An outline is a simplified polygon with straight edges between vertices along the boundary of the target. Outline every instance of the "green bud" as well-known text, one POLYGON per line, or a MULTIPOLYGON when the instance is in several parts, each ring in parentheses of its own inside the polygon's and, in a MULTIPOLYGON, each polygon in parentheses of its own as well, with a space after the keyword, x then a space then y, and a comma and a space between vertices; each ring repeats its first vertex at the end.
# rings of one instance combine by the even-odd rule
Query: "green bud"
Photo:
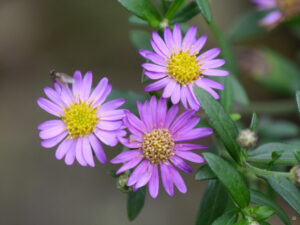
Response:
POLYGON ((125 173, 121 175, 117 178, 117 184, 116 184, 118 189, 123 193, 127 193, 132 192, 132 187, 127 186, 128 181, 129 177, 129 175, 125 173))
POLYGON ((249 129, 245 129, 240 132, 237 139, 239 145, 244 148, 251 148, 255 147, 256 144, 258 139, 257 136, 257 134, 249 129))

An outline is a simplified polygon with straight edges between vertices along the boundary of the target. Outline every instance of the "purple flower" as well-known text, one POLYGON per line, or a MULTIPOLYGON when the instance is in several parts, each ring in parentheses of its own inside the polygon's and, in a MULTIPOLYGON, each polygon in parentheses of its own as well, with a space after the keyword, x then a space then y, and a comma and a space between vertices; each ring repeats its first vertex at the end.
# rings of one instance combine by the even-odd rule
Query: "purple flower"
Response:
POLYGON ((192 26, 187 32, 183 40, 180 28, 178 24, 175 25, 172 33, 169 27, 166 27, 164 31, 164 40, 159 36, 157 32, 153 32, 151 43, 154 50, 154 52, 146 50, 140 50, 140 54, 145 58, 153 62, 151 63, 145 63, 142 65, 145 70, 145 75, 153 80, 158 80, 145 87, 145 91, 155 91, 164 88, 162 97, 167 98, 171 97, 172 104, 177 104, 180 100, 187 110, 189 104, 192 109, 198 110, 200 105, 193 92, 193 86, 195 85, 209 92, 217 100, 219 96, 214 89, 224 89, 224 86, 210 79, 206 78, 206 76, 227 76, 229 72, 215 68, 225 65, 225 59, 214 59, 220 54, 220 49, 216 48, 208 50, 203 53, 199 54, 200 51, 206 42, 207 36, 201 36, 198 40, 196 37, 197 30, 196 26, 192 26))
POLYGON ((95 166, 93 156, 93 152, 98 160, 102 163, 106 163, 106 158, 101 142, 109 146, 113 146, 117 145, 119 137, 127 135, 126 134, 122 120, 124 116, 124 110, 116 109, 125 103, 124 99, 116 99, 111 101, 105 102, 112 89, 112 85, 108 83, 108 79, 106 77, 101 80, 94 90, 91 93, 92 81, 92 72, 87 72, 83 79, 80 71, 74 72, 74 81, 71 91, 67 85, 63 85, 58 83, 54 83, 54 89, 45 86, 44 91, 46 95, 50 100, 44 98, 40 98, 36 101, 40 107, 49 113, 60 119, 46 121, 38 126, 40 138, 44 140, 40 144, 46 148, 51 148, 61 142, 56 151, 56 158, 60 160, 65 156, 65 164, 70 165, 74 163, 75 157, 82 166, 95 166))
POLYGON ((260 21, 260 25, 272 27, 275 26, 281 22, 299 13, 300 11, 300 0, 252 0, 252 2, 258 5, 258 9, 261 10, 267 10, 271 11, 260 21))
POLYGON ((172 197, 174 193, 174 184, 180 192, 184 193, 188 190, 181 176, 177 170, 178 169, 186 173, 192 173, 192 168, 185 160, 191 161, 197 163, 203 163, 204 159, 199 155, 192 152, 190 150, 204 149, 209 146, 194 144, 184 142, 202 138, 211 135, 213 132, 211 128, 202 127, 200 128, 193 128, 200 122, 200 116, 194 116, 195 111, 190 109, 185 111, 175 119, 179 109, 178 104, 173 106, 167 111, 166 100, 162 98, 157 102, 156 98, 152 97, 150 101, 147 101, 143 104, 137 103, 140 119, 130 112, 126 111, 126 115, 123 120, 125 125, 131 133, 129 139, 121 138, 120 141, 127 147, 133 149, 121 153, 110 161, 115 164, 124 163, 116 173, 119 174, 136 167, 130 176, 128 182, 128 186, 133 186, 134 191, 148 183, 149 192, 153 199, 157 197, 159 189, 159 167, 163 186, 167 193, 172 197))

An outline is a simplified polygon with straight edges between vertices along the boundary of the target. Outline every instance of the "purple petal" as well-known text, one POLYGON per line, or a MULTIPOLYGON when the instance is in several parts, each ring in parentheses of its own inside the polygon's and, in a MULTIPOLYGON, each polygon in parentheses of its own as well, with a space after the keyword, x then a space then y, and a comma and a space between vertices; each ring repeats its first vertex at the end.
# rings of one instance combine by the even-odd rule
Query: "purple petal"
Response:
POLYGON ((93 155, 90 143, 89 144, 89 139, 86 135, 84 138, 83 136, 82 148, 83 156, 85 160, 88 164, 89 165, 92 167, 96 166, 95 165, 93 157, 93 155))
POLYGON ((182 42, 182 37, 181 30, 179 24, 175 24, 173 30, 173 38, 175 47, 175 51, 176 53, 181 49, 182 45, 181 40, 182 42))
POLYGON ((150 40, 151 45, 154 51, 159 55, 164 58, 167 57, 160 49, 157 45, 153 40, 150 40))
POLYGON ((155 96, 152 96, 149 103, 148 108, 149 106, 149 112, 151 112, 149 116, 149 119, 151 116, 151 125, 152 123, 154 127, 157 127, 156 119, 157 109, 157 100, 155 96))
POLYGON ((129 140, 124 138, 120 138, 119 136, 119 140, 121 144, 128 148, 140 148, 142 144, 138 142, 129 142, 129 140))
POLYGON ((211 128, 196 128, 194 129, 180 134, 179 137, 177 136, 173 139, 177 142, 182 141, 186 141, 193 140, 209 136, 210 135, 214 132, 213 131, 211 128))
POLYGON ((131 169, 137 165, 138 164, 139 164, 142 159, 142 157, 136 157, 138 158, 134 158, 127 163, 120 167, 118 171, 117 170, 116 174, 119 174, 131 169))
POLYGON ((200 70, 215 68, 216 68, 220 67, 224 65, 226 61, 223 59, 213 59, 215 60, 211 60, 206 62, 202 65, 200 66, 200 70))
MULTIPOLYGON (((123 122, 125 126, 131 133, 139 137, 142 137, 144 133, 144 131, 142 131, 139 129, 138 129, 127 120, 129 119, 125 117, 124 119, 123 117, 123 122)), ((146 130, 145 131, 146 133, 146 130)))
POLYGON ((197 163, 203 163, 204 161, 204 159, 199 155, 195 153, 188 151, 176 151, 175 154, 180 157, 189 161, 197 163))
POLYGON ((178 104, 180 100, 181 89, 180 84, 176 83, 176 85, 173 91, 171 96, 171 100, 173 104, 178 104))
POLYGON ((82 76, 80 71, 75 71, 73 78, 74 78, 74 81, 72 85, 73 95, 77 97, 78 97, 81 90, 82 76))
POLYGON ((174 167, 170 165, 169 168, 169 170, 171 174, 171 178, 173 181, 173 182, 177 188, 181 193, 185 193, 187 192, 187 188, 184 181, 179 173, 174 167))
POLYGON ((166 99, 162 98, 160 99, 159 99, 157 107, 157 123, 158 127, 163 127, 164 124, 167 111, 167 108, 166 99))
POLYGON ((175 80, 171 79, 172 80, 168 83, 163 92, 162 95, 163 98, 169 98, 172 94, 175 88, 177 83, 176 82, 175 80))
POLYGON ((153 170, 154 166, 151 164, 149 164, 147 168, 147 169, 143 175, 142 173, 142 175, 138 181, 136 182, 135 187, 138 188, 142 187, 148 183, 152 175, 153 170))
POLYGON ((164 164, 163 162, 161 165, 160 163, 161 173, 162 183, 167 193, 171 196, 175 195, 174 194, 174 188, 172 180, 170 176, 169 166, 164 164))
POLYGON ((102 96, 106 89, 108 84, 108 78, 105 77, 101 79, 101 80, 96 87, 89 98, 88 102, 94 101, 94 102, 98 100, 102 96))
POLYGON ((55 116, 60 117, 60 114, 62 114, 62 107, 57 105, 50 101, 46 99, 41 97, 42 98, 38 98, 37 102, 40 107, 47 112, 55 116))
POLYGON ((220 54, 220 49, 218 48, 214 48, 212 49, 211 49, 203 53, 196 58, 197 60, 206 61, 210 60, 216 57, 220 54))
POLYGON ((225 87, 221 84, 217 82, 203 77, 204 78, 200 78, 202 79, 195 81, 199 84, 207 85, 208 86, 215 89, 223 90, 224 88, 225 87))
POLYGON ((191 108, 195 110, 196 111, 198 111, 200 107, 200 105, 197 99, 194 94, 193 89, 192 90, 193 85, 189 85, 187 89, 188 89, 187 94, 187 100, 191 108))
POLYGON ((170 159, 173 164, 179 169, 185 173, 192 173, 193 169, 192 168, 189 164, 182 159, 176 156, 177 155, 172 155, 170 159))
POLYGON ((153 80, 157 80, 165 77, 168 75, 165 73, 153 72, 145 71, 144 74, 149 78, 153 80))
POLYGON ((122 125, 123 124, 122 121, 101 121, 99 122, 101 123, 97 124, 97 127, 103 130, 107 130, 110 131, 119 129, 122 125))
POLYGON ((109 95, 110 94, 112 89, 112 85, 110 84, 108 84, 104 92, 101 96, 101 97, 98 98, 96 102, 95 100, 92 105, 93 106, 97 106, 103 104, 103 103, 109 95))
POLYGON ((125 115, 124 110, 120 109, 116 110, 111 110, 103 112, 100 112, 101 119, 102 121, 107 120, 105 121, 121 120, 125 115))
POLYGON ((106 164, 106 156, 103 148, 99 140, 92 134, 88 135, 89 141, 97 158, 99 161, 100 162, 104 164, 105 162, 106 164))
POLYGON ((166 77, 162 79, 146 86, 144 90, 147 92, 159 90, 165 87, 171 80, 169 77, 166 77))
POLYGON ((207 35, 204 35, 200 37, 193 45, 193 46, 189 52, 191 54, 198 53, 203 47, 206 42, 207 39, 207 35))
POLYGON ((82 101, 83 101, 89 98, 90 92, 91 92, 92 80, 93 79, 92 74, 91 72, 87 72, 84 77, 82 81, 81 92, 80 97, 82 101))
POLYGON ((39 130, 43 130, 55 127, 64 125, 64 122, 61 120, 50 120, 46 121, 40 124, 38 127, 39 130))
POLYGON ((174 48, 175 47, 172 33, 169 27, 166 27, 164 31, 164 38, 167 46, 170 51, 172 52, 174 48))
POLYGON ((53 102, 58 105, 65 105, 65 104, 62 100, 61 98, 56 91, 49 87, 45 87, 44 90, 45 93, 48 98, 53 102))
POLYGON ((60 134, 66 130, 66 128, 65 124, 61 124, 61 125, 56 126, 40 131, 39 135, 41 139, 49 139, 54 137, 60 134))
POLYGON ((174 122, 170 127, 171 128, 169 128, 172 133, 176 133, 179 129, 187 124, 188 120, 192 117, 195 112, 194 110, 186 110, 186 111, 179 115, 174 122))
POLYGON ((185 52, 189 49, 190 49, 193 44, 194 43, 196 39, 197 27, 195 26, 191 26, 187 32, 183 40, 182 46, 183 52, 185 52))
POLYGON ((166 66, 167 64, 166 60, 161 56, 148 50, 140 50, 139 53, 145 58, 152 61, 154 63, 161 66, 166 66))
POLYGON ((167 113, 165 123, 164 125, 167 129, 173 121, 176 116, 178 112, 179 108, 178 103, 177 105, 173 105, 169 110, 167 113))
POLYGON ((85 159, 84 160, 83 151, 83 142, 82 138, 78 137, 80 138, 77 138, 76 149, 76 158, 80 165, 85 166, 87 165, 87 163, 85 159))
POLYGON ((99 139, 105 144, 109 146, 112 146, 113 147, 117 145, 118 141, 118 139, 116 137, 116 132, 112 131, 104 131, 97 128, 96 128, 94 132, 99 139))
POLYGON ((124 152, 123 152, 118 155, 110 161, 111 163, 116 164, 122 163, 132 160, 133 158, 140 157, 142 156, 141 151, 142 150, 129 150, 124 152))
POLYGON ((73 141, 74 140, 68 139, 63 140, 62 142, 57 149, 55 154, 57 159, 60 160, 64 157, 72 145, 73 141))
POLYGON ((219 96, 217 92, 216 92, 211 88, 207 85, 203 83, 199 82, 198 81, 198 80, 195 82, 197 86, 203 89, 212 95, 215 99, 219 99, 219 96))
POLYGON ((212 69, 208 69, 209 70, 205 70, 204 72, 201 73, 208 76, 225 76, 229 75, 229 72, 224 70, 212 69))
POLYGON ((100 107, 98 111, 103 112, 112 110, 116 109, 121 106, 125 103, 125 99, 121 98, 119 99, 115 99, 107 102, 100 106, 100 107))
MULTIPOLYGON (((137 183, 138 180, 141 179, 141 178, 146 172, 148 168, 149 162, 148 160, 145 160, 141 162, 134 170, 130 176, 128 180, 127 186, 131 186, 137 183)), ((138 188, 137 186, 136 188, 138 188)))
POLYGON ((159 178, 158 169, 156 165, 154 165, 153 168, 151 177, 149 181, 148 189, 150 194, 152 198, 156 198, 158 194, 159 188, 159 178))
POLYGON ((180 144, 175 144, 174 149, 175 150, 185 151, 196 150, 201 149, 205 149, 209 148, 209 146, 203 145, 194 144, 186 143, 178 143, 180 144))
POLYGON ((283 17, 281 12, 279 10, 275 10, 277 11, 274 11, 270 13, 261 20, 260 23, 261 25, 268 26, 276 23, 280 21, 282 18, 283 17))
POLYGON ((180 92, 181 97, 181 101, 185 109, 186 109, 188 108, 187 103, 187 94, 188 90, 187 87, 183 86, 181 88, 181 94, 180 92))
POLYGON ((76 156, 75 155, 75 150, 76 142, 74 141, 72 141, 72 145, 70 147, 69 151, 66 153, 65 162, 67 165, 72 165, 74 162, 76 156))
POLYGON ((163 55, 170 56, 170 52, 165 43, 162 39, 157 32, 153 32, 152 35, 153 40, 157 46, 161 51, 163 53, 165 54, 163 55))
POLYGON ((149 63, 146 63, 142 64, 142 67, 145 69, 149 71, 163 73, 167 72, 167 68, 163 66, 156 65, 156 64, 149 63))
POLYGON ((68 132, 69 131, 64 131, 64 132, 55 137, 48 139, 45 140, 41 142, 42 147, 47 148, 51 148, 58 144, 61 141, 67 136, 68 132))
POLYGON ((133 114, 130 112, 125 112, 126 117, 130 125, 131 126, 135 128, 137 130, 142 134, 147 130, 143 122, 133 114))

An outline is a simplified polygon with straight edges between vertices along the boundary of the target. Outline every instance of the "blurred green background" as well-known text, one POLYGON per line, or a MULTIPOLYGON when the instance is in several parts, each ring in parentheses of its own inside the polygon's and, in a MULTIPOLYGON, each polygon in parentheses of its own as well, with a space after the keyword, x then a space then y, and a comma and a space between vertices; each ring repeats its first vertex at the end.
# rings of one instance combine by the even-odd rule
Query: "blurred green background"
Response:
MULTIPOLYGON (((95 168, 83 168, 76 163, 70 167, 55 159, 54 149, 43 149, 39 143, 37 125, 45 120, 50 119, 50 115, 38 108, 35 100, 43 95, 42 87, 51 85, 48 73, 52 68, 71 74, 78 69, 83 72, 92 71, 94 76, 94 84, 103 76, 107 76, 115 89, 132 90, 142 93, 143 87, 140 82, 141 69, 140 65, 143 61, 129 41, 128 34, 133 27, 127 21, 129 14, 114 0, 65 0, 61 1, 39 0, 1 0, 0 5, 0 94, 1 98, 0 115, 1 134, 0 139, 1 146, 0 163, 0 224, 7 225, 21 224, 36 225, 65 225, 69 224, 102 225, 130 224, 135 225, 189 225, 194 223, 200 200, 206 184, 205 182, 196 182, 191 175, 184 177, 188 187, 188 193, 184 195, 177 192, 173 198, 167 196, 161 187, 158 199, 154 200, 147 196, 146 204, 142 212, 134 222, 128 222, 126 211, 126 196, 116 189, 115 180, 106 173, 114 166, 97 163, 95 168)), ((254 7, 246 0, 224 0, 222 1, 213 1, 213 9, 216 20, 224 31, 246 11, 254 7)), ((299 42, 289 38, 285 31, 281 30, 246 43, 244 45, 266 44, 287 55, 299 42)), ((278 98, 246 77, 241 78, 252 99, 261 99, 278 98)), ((216 42, 200 15, 193 19, 192 23, 198 25, 200 34, 207 33, 209 37, 207 48, 216 46, 216 42)), ((119 152, 120 148, 105 148, 109 160, 119 152)), ((283 208, 287 210, 291 217, 295 213, 284 203, 283 208)), ((275 216, 270 224, 281 224, 275 216)))

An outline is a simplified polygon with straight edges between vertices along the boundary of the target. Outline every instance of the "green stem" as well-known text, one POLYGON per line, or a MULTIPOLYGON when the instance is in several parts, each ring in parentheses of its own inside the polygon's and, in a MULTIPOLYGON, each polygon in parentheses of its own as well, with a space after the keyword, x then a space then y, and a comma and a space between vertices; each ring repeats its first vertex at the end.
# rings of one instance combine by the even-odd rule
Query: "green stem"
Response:
POLYGON ((257 175, 262 176, 266 176, 283 177, 290 178, 291 176, 291 174, 287 172, 283 172, 271 171, 263 169, 262 169, 255 167, 248 163, 246 163, 247 167, 251 171, 257 175))

